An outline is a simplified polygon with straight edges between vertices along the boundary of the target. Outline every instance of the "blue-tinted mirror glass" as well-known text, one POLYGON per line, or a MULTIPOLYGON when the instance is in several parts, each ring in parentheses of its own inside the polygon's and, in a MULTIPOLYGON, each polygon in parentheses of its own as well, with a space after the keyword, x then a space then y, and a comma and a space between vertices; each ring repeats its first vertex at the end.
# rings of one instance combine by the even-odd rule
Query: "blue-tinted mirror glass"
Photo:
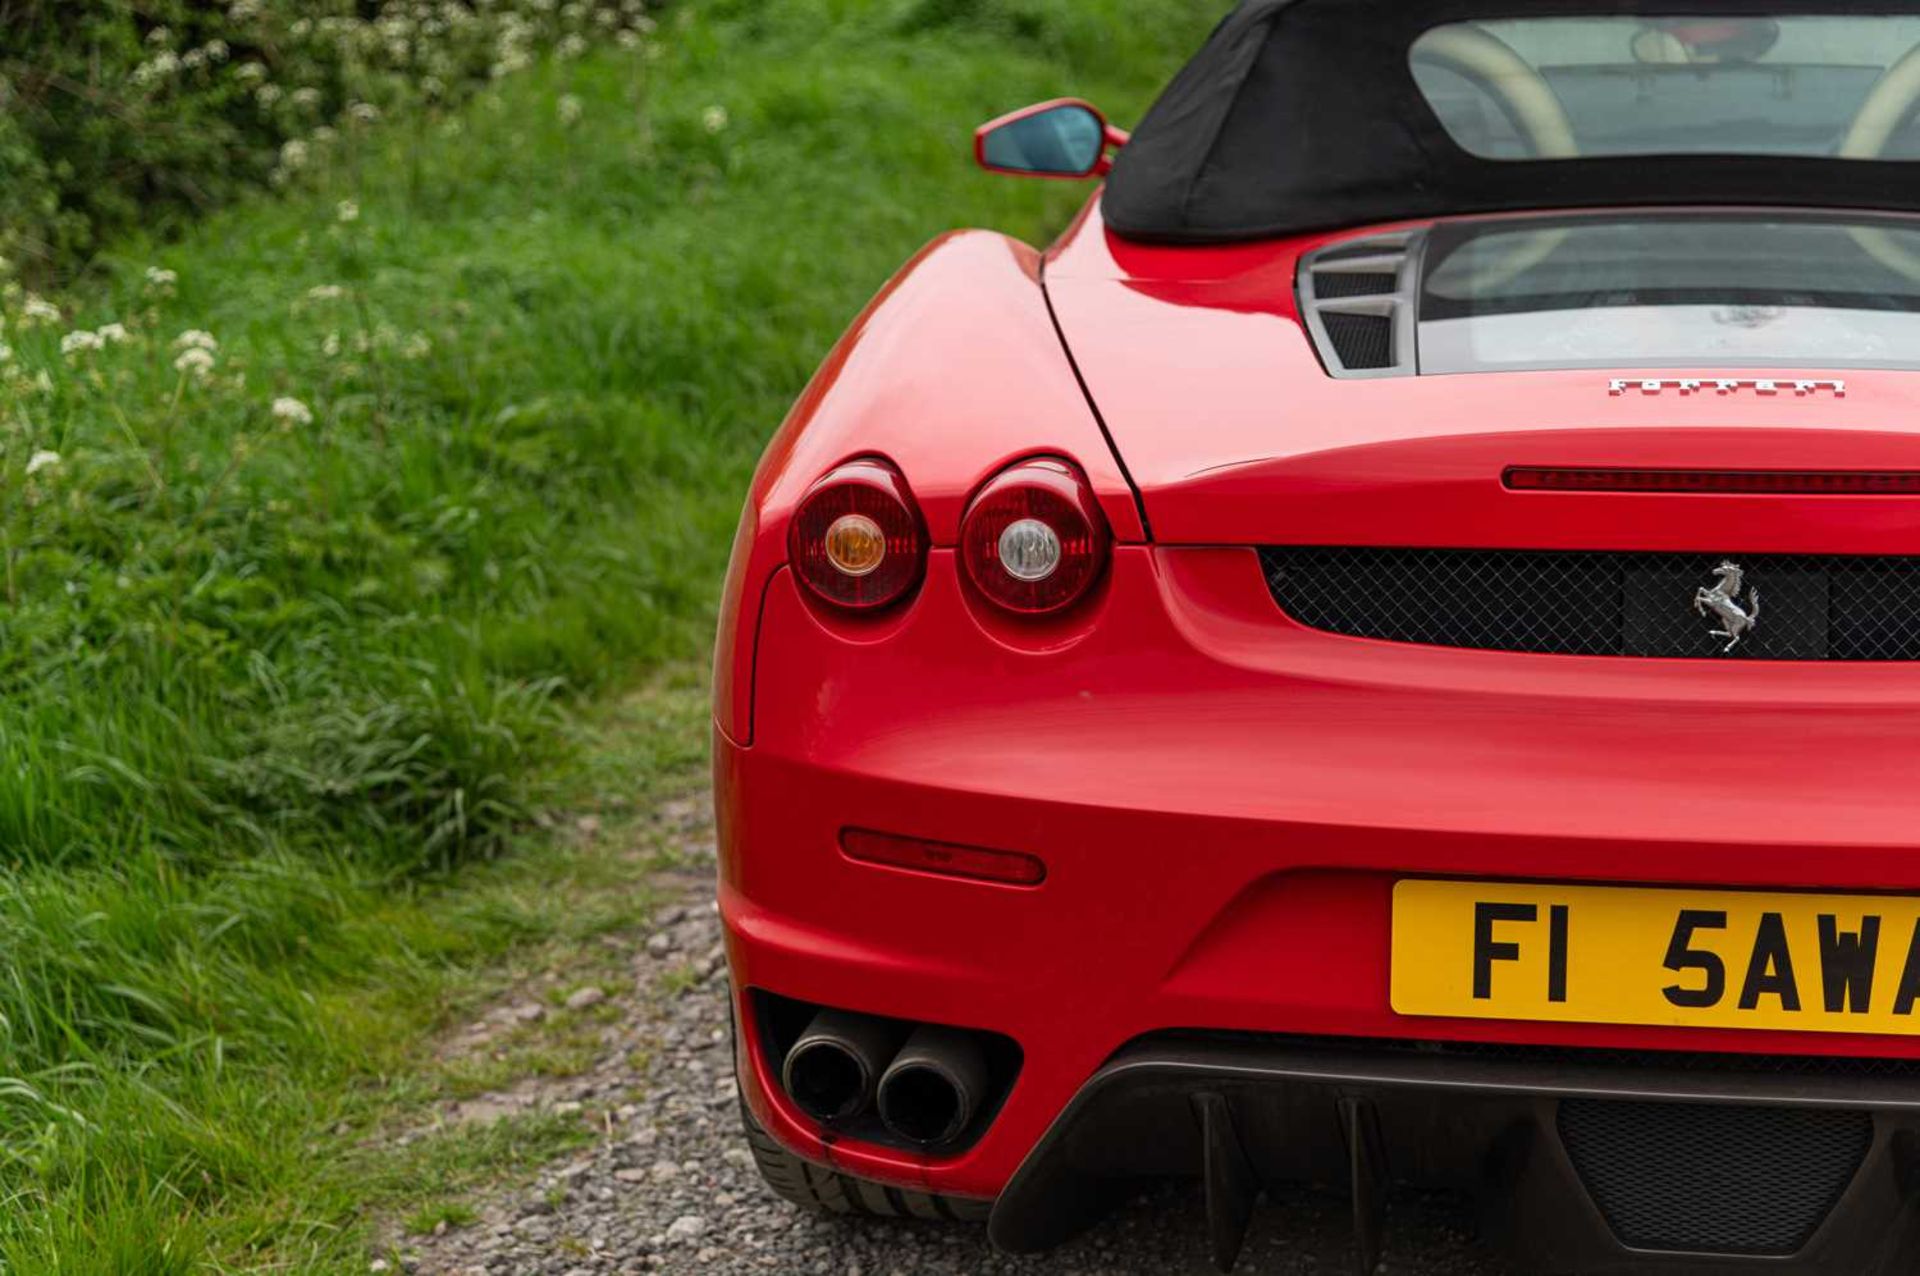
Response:
POLYGON ((1086 107, 1067 104, 999 126, 985 136, 982 153, 987 166, 1026 173, 1079 176, 1093 172, 1104 150, 1104 129, 1098 116, 1086 107))

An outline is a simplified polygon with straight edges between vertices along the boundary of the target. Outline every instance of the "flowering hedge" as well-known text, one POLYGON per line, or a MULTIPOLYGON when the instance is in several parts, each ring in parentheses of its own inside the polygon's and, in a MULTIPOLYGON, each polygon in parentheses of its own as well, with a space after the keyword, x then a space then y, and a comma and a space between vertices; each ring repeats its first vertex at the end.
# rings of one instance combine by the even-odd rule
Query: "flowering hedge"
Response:
POLYGON ((203 211, 254 185, 295 181, 350 135, 400 107, 436 108, 455 103, 475 87, 518 71, 548 49, 569 58, 600 42, 643 48, 654 28, 647 0, 233 0, 219 5, 195 0, 8 0, 0 10, 0 250, 13 271, 40 285, 84 259, 121 228, 203 211))

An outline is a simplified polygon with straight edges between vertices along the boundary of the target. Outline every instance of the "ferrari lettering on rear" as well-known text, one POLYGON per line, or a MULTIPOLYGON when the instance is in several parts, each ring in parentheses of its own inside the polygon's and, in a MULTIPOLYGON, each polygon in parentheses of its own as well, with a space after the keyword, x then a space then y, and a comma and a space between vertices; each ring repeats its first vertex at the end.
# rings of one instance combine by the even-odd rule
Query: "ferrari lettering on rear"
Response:
POLYGON ((1608 382, 1609 395, 1619 397, 1634 393, 1651 396, 1673 391, 1682 396, 1708 393, 1731 395, 1741 391, 1748 391, 1761 396, 1771 396, 1786 392, 1802 398, 1826 393, 1837 398, 1846 395, 1846 381, 1837 379, 1732 378, 1611 378, 1608 382))

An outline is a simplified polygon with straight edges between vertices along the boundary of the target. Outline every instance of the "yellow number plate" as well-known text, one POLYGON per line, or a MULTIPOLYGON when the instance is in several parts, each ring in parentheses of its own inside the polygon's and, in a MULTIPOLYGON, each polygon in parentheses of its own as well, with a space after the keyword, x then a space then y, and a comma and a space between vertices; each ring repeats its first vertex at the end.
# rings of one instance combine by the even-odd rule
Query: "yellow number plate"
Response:
POLYGON ((1920 898, 1405 880, 1395 884, 1390 999, 1395 1012, 1412 1015, 1918 1035, 1920 1023, 1920 898))

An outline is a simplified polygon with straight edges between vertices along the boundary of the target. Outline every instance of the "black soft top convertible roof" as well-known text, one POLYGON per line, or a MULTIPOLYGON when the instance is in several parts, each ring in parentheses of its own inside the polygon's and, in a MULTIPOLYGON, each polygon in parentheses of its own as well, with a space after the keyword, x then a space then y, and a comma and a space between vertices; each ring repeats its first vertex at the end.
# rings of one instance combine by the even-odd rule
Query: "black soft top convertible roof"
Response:
POLYGON ((1275 236, 1437 215, 1574 207, 1693 204, 1787 205, 1920 212, 1920 162, 1764 155, 1664 155, 1533 160, 1477 159, 1454 142, 1413 80, 1408 51, 1421 33, 1448 23, 1509 18, 1915 14, 1918 0, 1877 4, 1818 0, 1244 0, 1161 95, 1119 154, 1102 205, 1107 226, 1125 237, 1168 242, 1218 242, 1275 236))

